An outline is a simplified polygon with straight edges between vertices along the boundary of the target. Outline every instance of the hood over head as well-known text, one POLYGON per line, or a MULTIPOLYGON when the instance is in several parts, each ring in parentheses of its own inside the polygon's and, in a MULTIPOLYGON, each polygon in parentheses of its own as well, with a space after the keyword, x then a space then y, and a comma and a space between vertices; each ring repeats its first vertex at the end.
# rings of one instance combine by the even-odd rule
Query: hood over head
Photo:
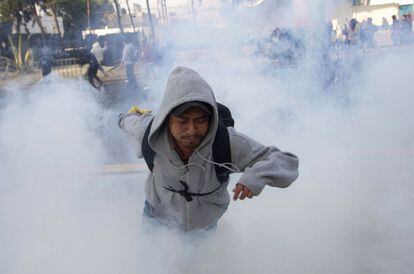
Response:
POLYGON ((214 94, 209 84, 195 71, 189 68, 180 66, 175 68, 170 74, 166 84, 165 91, 158 113, 155 117, 151 127, 149 138, 149 145, 158 153, 163 153, 165 141, 167 137, 165 133, 169 124, 165 122, 173 110, 176 111, 177 107, 189 102, 200 102, 205 103, 210 106, 211 116, 209 131, 203 140, 199 147, 200 149, 208 143, 213 141, 217 130, 218 120, 218 114, 216 102, 214 94))
POLYGON ((206 103, 202 102, 193 101, 191 102, 184 103, 173 109, 170 113, 172 115, 177 117, 180 116, 189 109, 195 107, 202 109, 206 114, 211 115, 211 111, 210 107, 211 106, 206 103))

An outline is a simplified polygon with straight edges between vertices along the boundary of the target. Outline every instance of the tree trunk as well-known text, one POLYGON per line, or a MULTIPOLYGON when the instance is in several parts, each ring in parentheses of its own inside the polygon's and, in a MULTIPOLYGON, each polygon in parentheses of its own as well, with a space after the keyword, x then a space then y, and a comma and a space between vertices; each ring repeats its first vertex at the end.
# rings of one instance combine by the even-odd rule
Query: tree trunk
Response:
POLYGON ((118 23, 120 30, 122 34, 124 33, 122 25, 120 12, 119 5, 117 0, 114 0, 116 10, 117 14, 118 23))
MULTIPOLYGON (((27 23, 24 22, 24 21, 20 21, 22 22, 18 23, 19 27, 20 30, 20 25, 22 25, 24 27, 26 34, 30 35, 31 34, 29 29, 28 28, 27 23)), ((19 29, 19 33, 20 35, 20 31, 19 29)))
POLYGON ((56 12, 56 0, 52 0, 51 6, 51 10, 53 15, 56 28, 60 37, 62 36, 62 35, 59 24, 56 12))
MULTIPOLYGON (((16 30, 18 35, 20 35, 21 31, 20 32, 20 28, 22 24, 22 19, 20 15, 19 15, 17 16, 16 17, 16 30)), ((26 24, 25 29, 27 29, 27 25, 26 24)))
POLYGON ((31 9, 32 9, 35 20, 35 21, 38 25, 40 29, 41 33, 41 35, 43 43, 45 43, 45 32, 40 18, 38 14, 37 13, 36 5, 34 3, 31 7, 31 9))
POLYGON ((127 7, 131 23, 131 24, 133 28, 133 32, 136 33, 135 25, 133 21, 133 19, 131 13, 129 2, 130 1, 126 0, 127 7))

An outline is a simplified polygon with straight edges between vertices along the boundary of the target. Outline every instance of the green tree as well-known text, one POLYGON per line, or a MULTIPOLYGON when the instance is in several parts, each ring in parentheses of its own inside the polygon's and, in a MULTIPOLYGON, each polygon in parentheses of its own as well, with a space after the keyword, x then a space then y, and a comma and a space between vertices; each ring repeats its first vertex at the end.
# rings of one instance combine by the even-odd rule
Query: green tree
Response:
POLYGON ((1 20, 13 24, 15 21, 16 25, 17 32, 20 33, 20 26, 23 25, 27 34, 31 34, 27 26, 29 22, 33 21, 39 26, 43 39, 45 34, 45 33, 41 19, 37 11, 36 6, 40 7, 44 10, 46 8, 45 4, 46 0, 2 0, 0 3, 0 14, 1 20))
POLYGON ((10 3, 7 1, 1 1, 0 4, 0 41, 2 42, 6 40, 8 35, 11 34, 13 21, 14 21, 13 18, 10 13, 10 3))
POLYGON ((18 0, 2 0, 0 3, 0 22, 2 25, 7 25, 10 29, 11 34, 11 26, 15 23, 18 34, 20 31, 20 27, 23 25, 25 29, 28 34, 30 33, 27 27, 27 23, 31 21, 33 17, 32 10, 28 1, 18 0))
MULTIPOLYGON (((64 28, 65 32, 78 32, 83 30, 88 27, 87 21, 87 17, 86 0, 54 0, 56 5, 56 13, 58 16, 62 16, 64 28)), ((114 10, 112 4, 109 0, 90 0, 91 20, 91 28, 100 28, 104 26, 105 22, 106 14, 113 13, 114 10)))
MULTIPOLYGON (((20 25, 24 27, 26 32, 30 34, 27 24, 34 21, 39 27, 42 33, 42 37, 45 35, 44 30, 40 16, 37 14, 36 5, 37 5, 48 14, 54 16, 57 30, 60 31, 57 21, 57 16, 61 16, 63 20, 64 31, 68 33, 77 33, 87 28, 87 21, 86 0, 0 0, 0 32, 4 33, 7 26, 10 33, 13 22, 16 24, 18 33, 20 30, 20 25)), ((105 18, 108 18, 107 14, 112 14, 114 11, 111 0, 90 0, 91 20, 91 28, 102 28, 105 24, 105 18)))

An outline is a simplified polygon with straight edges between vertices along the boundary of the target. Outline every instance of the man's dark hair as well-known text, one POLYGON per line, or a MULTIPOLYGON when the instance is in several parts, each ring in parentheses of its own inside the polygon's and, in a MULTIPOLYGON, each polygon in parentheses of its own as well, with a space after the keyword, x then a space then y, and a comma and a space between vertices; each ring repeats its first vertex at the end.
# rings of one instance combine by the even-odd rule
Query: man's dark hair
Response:
POLYGON ((99 36, 98 38, 98 42, 102 47, 104 45, 105 37, 103 36, 99 36))

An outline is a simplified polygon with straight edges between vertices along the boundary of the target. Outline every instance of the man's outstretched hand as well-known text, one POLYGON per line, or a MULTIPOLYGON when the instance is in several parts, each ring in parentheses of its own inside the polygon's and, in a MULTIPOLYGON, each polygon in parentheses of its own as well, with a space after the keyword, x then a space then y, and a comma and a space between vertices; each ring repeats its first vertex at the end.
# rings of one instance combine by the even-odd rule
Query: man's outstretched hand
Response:
POLYGON ((232 191, 234 192, 233 200, 236 201, 237 199, 244 200, 246 197, 250 199, 253 198, 254 195, 251 190, 242 184, 238 182, 232 191))
POLYGON ((148 109, 139 108, 139 107, 134 105, 134 106, 131 107, 128 111, 128 113, 137 113, 141 115, 145 113, 152 111, 148 109))

